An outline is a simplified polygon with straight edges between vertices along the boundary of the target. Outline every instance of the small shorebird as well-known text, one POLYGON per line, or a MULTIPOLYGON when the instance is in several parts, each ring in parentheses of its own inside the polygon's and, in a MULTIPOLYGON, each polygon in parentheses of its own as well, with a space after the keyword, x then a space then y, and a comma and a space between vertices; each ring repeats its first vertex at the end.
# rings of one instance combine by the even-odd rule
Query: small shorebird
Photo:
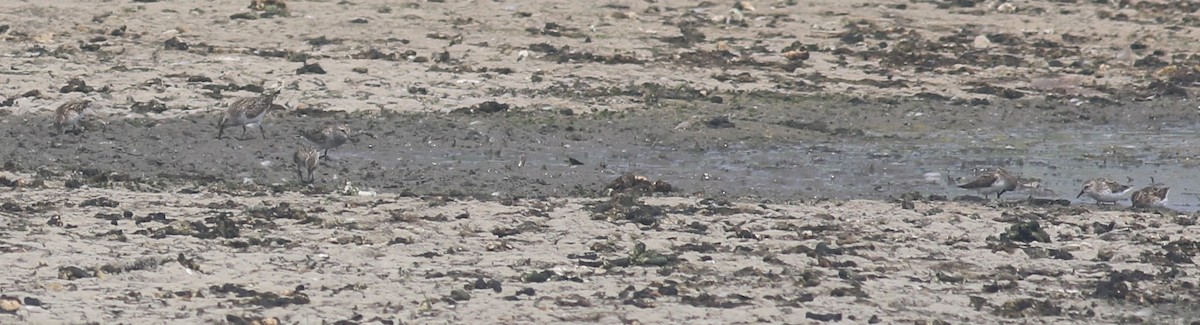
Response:
POLYGON ((262 125, 263 119, 269 112, 277 110, 287 110, 284 106, 272 103, 279 93, 278 91, 271 91, 258 96, 241 98, 231 103, 218 124, 219 131, 217 137, 219 140, 223 135, 224 128, 235 126, 241 126, 244 130, 239 140, 244 140, 246 135, 246 129, 247 125, 255 125, 259 128, 263 138, 266 138, 265 131, 262 125))
POLYGON ((1004 192, 1016 190, 1018 183, 1018 179, 1001 168, 993 168, 981 171, 975 179, 967 183, 956 185, 960 188, 977 190, 982 195, 986 197, 995 192, 998 200, 1004 192))
POLYGON ((1097 204, 1110 203, 1115 203, 1128 197, 1132 190, 1132 186, 1122 185, 1108 178, 1095 178, 1089 180, 1084 183, 1083 187, 1077 196, 1078 198, 1086 194, 1097 202, 1097 204))
POLYGON ((73 131, 80 131, 80 126, 79 124, 82 119, 85 110, 89 109, 93 101, 87 100, 73 100, 62 104, 56 109, 55 118, 53 124, 60 134, 64 132, 67 126, 70 126, 73 131))
POLYGON ((314 182, 313 172, 318 165, 320 156, 316 148, 310 147, 301 147, 293 154, 293 161, 296 165, 296 169, 298 176, 301 180, 304 180, 303 170, 307 170, 308 176, 308 182, 314 182))
POLYGON ((1157 185, 1150 185, 1139 190, 1133 193, 1131 199, 1133 207, 1138 208, 1163 208, 1167 202, 1167 195, 1170 188, 1168 187, 1157 185))
POLYGON ((324 151, 321 157, 326 157, 329 150, 340 146, 346 143, 349 139, 349 135, 350 131, 348 126, 344 124, 334 126, 330 126, 320 130, 301 130, 300 133, 302 138, 312 146, 324 151))

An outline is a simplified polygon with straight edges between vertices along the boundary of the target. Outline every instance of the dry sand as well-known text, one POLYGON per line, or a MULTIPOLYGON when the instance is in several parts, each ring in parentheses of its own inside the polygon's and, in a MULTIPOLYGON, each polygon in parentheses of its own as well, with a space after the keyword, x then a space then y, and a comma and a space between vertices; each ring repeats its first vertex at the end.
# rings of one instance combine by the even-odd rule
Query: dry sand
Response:
POLYGON ((1196 68, 1195 18, 1196 5, 1175 1, 1098 2, 1088 1, 944 1, 940 2, 836 1, 745 1, 753 7, 735 15, 733 2, 653 1, 619 1, 606 3, 477 1, 417 2, 357 1, 288 1, 291 16, 249 20, 231 18, 238 14, 254 16, 244 0, 223 0, 198 3, 179 1, 56 2, 48 4, 8 1, 0 4, 7 29, 0 45, 11 58, 0 93, 12 98, 36 89, 43 94, 17 100, 16 112, 44 111, 47 105, 78 94, 57 94, 70 79, 77 78, 98 89, 109 87, 101 96, 106 104, 123 107, 153 99, 168 104, 165 116, 214 111, 221 104, 204 85, 286 85, 285 99, 324 109, 409 112, 444 111, 494 100, 525 109, 622 110, 650 106, 646 84, 709 96, 726 93, 775 92, 794 94, 842 94, 883 98, 919 94, 918 98, 963 100, 1032 97, 1078 98, 1085 101, 1127 100, 1179 95, 1175 85, 1189 86, 1196 68), (321 65, 325 74, 295 74, 307 62, 321 65), (789 62, 785 49, 809 56, 789 62))
POLYGON ((733 203, 693 198, 651 198, 605 211, 607 199, 558 199, 487 202, 428 197, 273 194, 265 195, 148 193, 109 189, 64 190, 5 190, 4 219, 5 294, 41 301, 4 318, 31 323, 211 323, 236 318, 275 317, 284 323, 308 324, 346 320, 367 323, 541 323, 562 322, 637 323, 818 323, 825 316, 856 324, 875 319, 884 323, 1082 323, 1146 321, 1169 324, 1196 318, 1196 243, 1189 240, 1196 217, 1088 209, 918 201, 898 202, 842 201, 778 204, 733 203), (1001 239, 1011 226, 1037 221, 1049 242, 1001 239), (653 253, 632 254, 638 242, 653 253))
MULTIPOLYGON (((1010 1, 750 1, 737 13, 732 2, 618 1, 597 4, 567 1, 289 1, 289 16, 262 17, 243 1, 184 1, 0 2, 1 123, 8 126, 0 201, 0 265, 7 266, 0 290, 0 323, 299 323, 874 323, 895 324, 1086 323, 1186 323, 1197 321, 1196 215, 1052 205, 1039 201, 972 203, 917 196, 891 201, 809 199, 762 201, 720 191, 643 198, 595 195, 612 175, 581 168, 563 172, 588 191, 571 192, 554 178, 463 175, 445 168, 431 181, 418 169, 379 193, 341 192, 341 184, 378 177, 369 170, 343 171, 312 186, 294 183, 240 184, 258 173, 287 173, 287 166, 251 171, 240 163, 265 161, 286 151, 280 141, 212 142, 206 125, 234 98, 279 86, 294 109, 269 130, 273 139, 330 117, 362 119, 378 137, 395 136, 393 115, 412 120, 493 101, 515 111, 552 113, 555 122, 660 108, 661 115, 600 130, 620 134, 678 123, 717 105, 728 112, 763 104, 810 121, 830 117, 831 127, 758 136, 756 141, 803 141, 817 131, 824 140, 878 133, 1021 124, 1035 128, 1082 121, 1196 121, 1195 105, 1184 101, 1197 75, 1195 3, 1175 1, 1010 1), (95 113, 110 122, 109 134, 51 135, 40 129, 55 105, 76 97, 98 101, 95 113), (455 181, 510 182, 535 194, 486 198, 491 189, 455 181), (940 120, 914 123, 896 117, 913 104, 940 120), (1151 99, 1145 110, 1125 111, 1126 103, 1151 99), (240 167, 214 167, 194 161, 230 163, 240 167)), ((743 127, 682 133, 700 143, 755 132, 743 127)), ((458 144, 462 126, 432 118, 443 143, 458 144)))

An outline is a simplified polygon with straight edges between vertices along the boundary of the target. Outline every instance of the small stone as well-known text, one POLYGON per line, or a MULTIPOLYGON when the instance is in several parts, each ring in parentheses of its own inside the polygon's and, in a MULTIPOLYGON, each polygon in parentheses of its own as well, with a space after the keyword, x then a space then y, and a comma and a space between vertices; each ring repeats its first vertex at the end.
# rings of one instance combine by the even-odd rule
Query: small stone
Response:
POLYGON ((1005 2, 1005 3, 998 5, 996 8, 997 11, 1003 13, 1010 14, 1016 12, 1017 9, 1015 5, 1010 2, 1005 2))
POLYGON ((5 296, 0 296, 0 312, 9 313, 16 313, 22 306, 22 305, 19 299, 15 297, 5 296))
POLYGON ((991 47, 992 43, 987 37, 986 35, 978 35, 974 40, 973 47, 977 49, 986 49, 991 47))
POLYGON ((326 74, 326 71, 317 63, 306 63, 300 68, 296 70, 296 75, 309 74, 326 74))

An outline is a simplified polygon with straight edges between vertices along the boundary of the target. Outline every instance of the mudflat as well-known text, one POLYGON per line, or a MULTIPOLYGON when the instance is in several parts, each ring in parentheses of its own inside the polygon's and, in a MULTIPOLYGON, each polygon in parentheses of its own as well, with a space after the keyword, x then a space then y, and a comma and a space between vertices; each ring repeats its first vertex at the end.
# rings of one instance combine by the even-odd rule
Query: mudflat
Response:
POLYGON ((1195 181, 1187 178, 1199 152, 1187 146, 1199 113, 1190 98, 1197 74, 1195 3, 1185 2, 778 1, 706 2, 680 1, 540 2, 224 1, 0 2, 0 53, 4 53, 0 109, 0 265, 8 266, 0 293, 3 323, 228 323, 232 324, 563 323, 1189 323, 1197 320, 1196 215, 1195 181), (1138 210, 1074 199, 1083 179, 1101 176, 1138 186, 1158 181, 1173 187, 1168 209, 1138 210), (311 183, 298 179, 291 155, 303 144, 299 132, 345 124, 352 139, 322 158, 311 183), (976 198, 952 185, 981 166, 1001 166, 1021 174, 1021 189, 998 200, 976 198), (217 140, 217 121, 236 100, 274 91, 287 110, 269 113, 260 127, 231 127, 217 140), (57 106, 77 98, 94 101, 77 130, 51 126, 57 106))

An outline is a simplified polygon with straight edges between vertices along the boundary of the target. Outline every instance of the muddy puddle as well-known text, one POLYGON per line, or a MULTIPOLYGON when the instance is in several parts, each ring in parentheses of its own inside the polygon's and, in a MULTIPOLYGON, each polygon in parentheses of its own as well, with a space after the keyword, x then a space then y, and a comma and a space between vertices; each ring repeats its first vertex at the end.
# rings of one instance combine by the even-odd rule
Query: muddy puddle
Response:
POLYGON ((1002 165, 1024 178, 1029 188, 1005 195, 1005 199, 1036 198, 1064 199, 1090 204, 1089 198, 1074 199, 1085 179, 1104 176, 1140 188, 1155 180, 1170 185, 1169 207, 1187 212, 1200 209, 1190 169, 1195 166, 1196 151, 1188 147, 1196 133, 1185 127, 1139 127, 1135 125, 1035 124, 1030 128, 1004 128, 918 132, 889 131, 888 125, 852 124, 873 129, 855 129, 827 126, 799 128, 787 111, 700 114, 664 110, 659 112, 570 116, 555 112, 507 112, 487 114, 410 114, 289 112, 269 120, 266 141, 252 129, 247 140, 215 139, 215 114, 202 114, 180 119, 117 118, 105 129, 94 128, 82 134, 57 135, 43 126, 45 117, 9 118, 3 121, 13 141, 0 143, 12 170, 52 178, 130 179, 161 184, 148 190, 221 184, 294 190, 311 186, 297 182, 290 157, 299 143, 298 130, 345 122, 355 135, 355 142, 333 150, 316 172, 315 190, 329 192, 353 187, 370 192, 453 195, 486 198, 599 195, 609 181, 628 172, 670 182, 678 195, 760 198, 775 201, 829 198, 883 199, 914 191, 955 197, 974 193, 949 186, 955 178, 970 176, 973 168, 1002 165))
POLYGON ((685 151, 650 168, 656 169, 655 176, 668 179, 685 177, 691 172, 691 179, 701 183, 723 180, 736 191, 770 197, 782 195, 882 199, 910 191, 948 196, 975 195, 970 191, 958 189, 952 185, 961 177, 969 177, 975 168, 1005 166, 1024 180, 1019 192, 1004 195, 1009 199, 1026 197, 1069 200, 1074 204, 1092 204, 1089 197, 1076 198, 1084 181, 1094 177, 1107 177, 1137 189, 1156 181, 1172 187, 1167 207, 1182 211, 1200 210, 1194 173, 1195 162, 1166 147, 1187 146, 1196 135, 1194 131, 1180 128, 1154 131, 1133 131, 1114 128, 1088 128, 1055 130, 1015 130, 1005 133, 983 133, 969 134, 959 131, 942 132, 920 139, 799 145, 781 148, 760 148, 736 147, 689 156, 685 151))
POLYGON ((1167 207, 1182 211, 1197 211, 1200 207, 1192 170, 1196 163, 1163 150, 1163 144, 1187 145, 1197 134, 1184 128, 1150 131, 1134 131, 1115 128, 1088 128, 1052 130, 1014 130, 1004 133, 968 133, 960 131, 941 132, 919 139, 895 139, 875 141, 832 141, 786 145, 764 145, 737 143, 712 147, 683 147, 660 144, 623 147, 594 147, 583 144, 544 150, 514 151, 512 155, 488 156, 466 154, 449 159, 436 159, 424 162, 431 164, 465 164, 487 169, 500 168, 521 157, 540 165, 552 165, 564 155, 604 161, 608 165, 603 174, 627 171, 669 181, 685 191, 719 195, 752 196, 775 200, 801 199, 818 197, 884 199, 912 191, 951 197, 976 194, 952 186, 961 177, 970 177, 974 168, 1005 166, 1024 180, 1019 192, 1004 195, 1006 199, 1026 198, 1065 199, 1075 204, 1093 204, 1089 197, 1076 198, 1083 182, 1092 177, 1107 177, 1138 188, 1151 184, 1152 180, 1172 186, 1167 207))

